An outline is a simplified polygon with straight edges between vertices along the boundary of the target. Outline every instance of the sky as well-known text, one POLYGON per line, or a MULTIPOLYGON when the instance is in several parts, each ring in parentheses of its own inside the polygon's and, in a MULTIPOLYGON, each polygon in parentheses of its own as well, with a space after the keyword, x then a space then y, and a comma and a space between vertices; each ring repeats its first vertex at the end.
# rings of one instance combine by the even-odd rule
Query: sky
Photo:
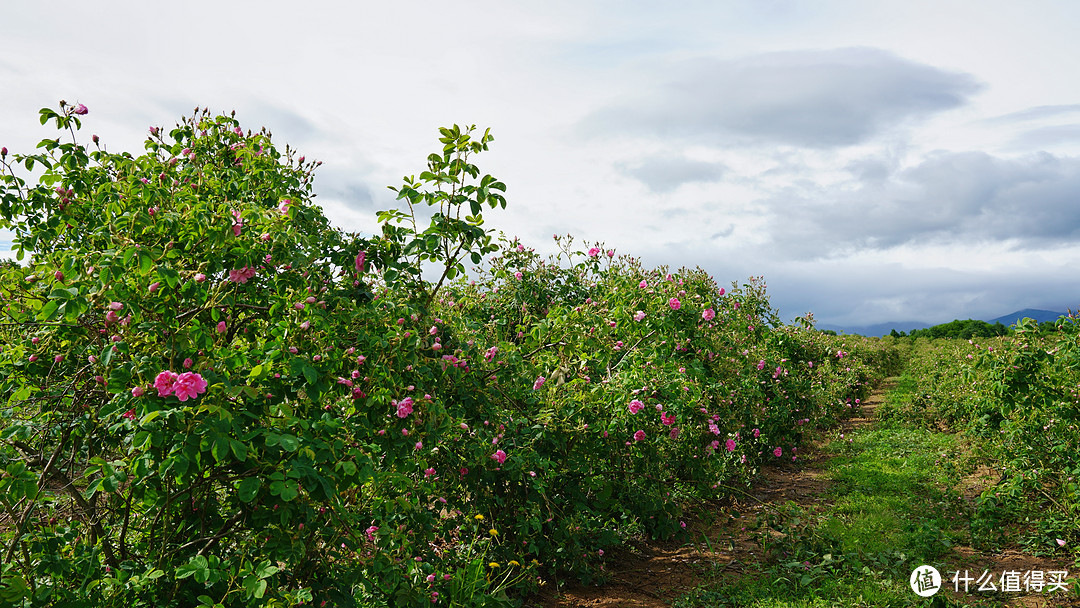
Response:
POLYGON ((646 266, 702 267, 724 285, 763 275, 774 307, 786 321, 811 311, 820 324, 863 325, 888 321, 946 322, 958 318, 993 318, 1021 308, 1080 308, 1080 79, 1075 78, 1080 4, 1070 0, 956 1, 775 0, 654 2, 461 0, 450 2, 293 1, 77 2, 6 2, 0 25, 0 145, 25 154, 53 130, 39 126, 37 111, 63 100, 90 108, 82 124, 115 151, 138 152, 150 126, 169 127, 196 107, 235 112, 244 126, 270 129, 276 141, 324 163, 316 172, 316 202, 343 231, 375 232, 377 211, 397 206, 389 187, 424 170, 425 156, 439 149, 437 128, 454 124, 490 127, 496 141, 474 162, 507 185, 507 209, 486 212, 486 224, 543 253, 555 251, 555 233, 640 258, 646 266))

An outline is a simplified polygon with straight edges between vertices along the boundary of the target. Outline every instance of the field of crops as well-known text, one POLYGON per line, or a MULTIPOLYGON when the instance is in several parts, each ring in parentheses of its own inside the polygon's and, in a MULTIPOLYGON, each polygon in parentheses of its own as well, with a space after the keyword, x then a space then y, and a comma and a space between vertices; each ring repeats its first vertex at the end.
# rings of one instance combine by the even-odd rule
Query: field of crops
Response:
POLYGON ((749 487, 767 464, 797 461, 809 440, 855 411, 878 380, 904 372, 908 398, 883 414, 966 432, 985 441, 1003 477, 980 501, 978 542, 1003 544, 1010 529, 1030 551, 1066 551, 1080 543, 1077 326, 1067 321, 1051 332, 1023 326, 1013 335, 981 342, 830 336, 814 330, 810 319, 784 325, 771 309, 763 278, 724 286, 700 269, 646 268, 631 256, 559 235, 553 257, 483 228, 483 212, 505 206, 504 185, 472 164, 492 139, 471 129, 445 128, 425 170, 397 188, 402 208, 380 213, 381 235, 343 234, 310 201, 313 162, 226 117, 199 113, 168 132, 153 130, 140 157, 108 152, 80 135, 80 112, 70 106, 41 112, 62 131, 35 155, 3 154, 1 222, 29 257, 2 267, 0 343, 0 564, 0 605, 27 606, 512 606, 554 579, 602 580, 603 555, 635 538, 680 538, 687 510, 749 487))

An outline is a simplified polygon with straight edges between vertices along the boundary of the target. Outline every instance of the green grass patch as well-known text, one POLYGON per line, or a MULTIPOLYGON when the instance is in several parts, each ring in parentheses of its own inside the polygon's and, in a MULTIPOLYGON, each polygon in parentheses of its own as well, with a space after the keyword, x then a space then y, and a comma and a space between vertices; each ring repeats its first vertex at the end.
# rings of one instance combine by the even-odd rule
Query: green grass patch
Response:
MULTIPOLYGON (((757 533, 763 559, 757 574, 740 577, 737 581, 708 584, 680 598, 673 606, 683 608, 714 606, 781 608, 840 606, 948 606, 950 600, 940 596, 931 601, 914 595, 907 583, 911 572, 917 565, 930 564, 945 569, 942 561, 952 545, 969 541, 969 510, 954 485, 974 468, 974 458, 960 437, 906 424, 890 417, 889 422, 842 437, 839 433, 822 449, 829 458, 825 471, 833 483, 825 509, 804 507, 793 503, 770 507, 759 517, 757 533)), ((902 380, 892 392, 893 399, 910 401, 911 387, 902 380)))

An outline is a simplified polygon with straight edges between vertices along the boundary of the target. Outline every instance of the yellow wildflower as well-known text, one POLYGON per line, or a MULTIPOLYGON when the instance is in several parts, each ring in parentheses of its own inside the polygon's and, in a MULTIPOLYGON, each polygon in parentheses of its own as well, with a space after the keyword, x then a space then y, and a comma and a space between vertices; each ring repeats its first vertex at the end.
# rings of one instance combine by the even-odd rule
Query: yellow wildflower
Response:
POLYGON ((498 531, 495 529, 493 528, 489 530, 489 534, 493 536, 497 536, 498 535, 498 531))
POLYGON ((480 521, 484 520, 484 516, 481 514, 477 514, 475 517, 476 520, 480 521))
POLYGON ((496 562, 491 562, 488 564, 490 568, 495 569, 495 568, 499 568, 501 566, 496 562))
POLYGON ((515 566, 520 566, 520 563, 515 560, 512 560, 508 562, 508 565, 515 566))

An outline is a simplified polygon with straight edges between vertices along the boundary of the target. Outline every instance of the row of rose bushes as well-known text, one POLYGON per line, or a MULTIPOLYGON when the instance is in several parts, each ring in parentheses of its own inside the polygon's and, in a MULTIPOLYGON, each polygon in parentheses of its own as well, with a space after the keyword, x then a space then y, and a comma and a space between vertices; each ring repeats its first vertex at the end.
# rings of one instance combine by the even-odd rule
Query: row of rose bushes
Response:
POLYGON ((979 499, 974 517, 995 532, 982 540, 989 543, 1018 542, 1037 554, 1074 554, 1080 540, 1080 465, 1075 452, 1080 440, 1080 325, 1075 318, 1063 318, 1055 324, 1037 324, 1028 318, 1014 327, 1011 335, 997 338, 903 340, 910 356, 905 373, 905 397, 883 412, 888 416, 965 433, 978 443, 996 477, 979 499))
POLYGON ((896 360, 882 341, 834 337, 777 322, 760 279, 724 290, 701 270, 645 270, 636 260, 594 247, 578 252, 563 238, 557 257, 545 259, 516 242, 500 244, 481 227, 483 207, 505 206, 502 184, 468 162, 492 140, 457 128, 441 130, 442 150, 398 190, 410 211, 382 213, 383 234, 368 238, 334 229, 311 200, 313 162, 273 146, 267 133, 244 132, 234 118, 198 111, 171 130, 152 128, 143 155, 117 154, 77 141, 85 106, 41 111, 68 136, 44 141, 35 155, 1 153, 0 227, 13 230, 23 263, 3 265, 0 284, 4 321, 0 328, 0 507, 0 604, 96 606, 478 605, 501 603, 560 572, 591 576, 605 551, 634 534, 678 535, 684 508, 752 478, 761 463, 796 460, 806 430, 846 415, 896 360), (422 233, 413 224, 420 202, 439 207, 422 233), (469 281, 460 276, 465 259, 482 265, 469 281), (443 270, 438 282, 423 281, 423 267, 443 270))

